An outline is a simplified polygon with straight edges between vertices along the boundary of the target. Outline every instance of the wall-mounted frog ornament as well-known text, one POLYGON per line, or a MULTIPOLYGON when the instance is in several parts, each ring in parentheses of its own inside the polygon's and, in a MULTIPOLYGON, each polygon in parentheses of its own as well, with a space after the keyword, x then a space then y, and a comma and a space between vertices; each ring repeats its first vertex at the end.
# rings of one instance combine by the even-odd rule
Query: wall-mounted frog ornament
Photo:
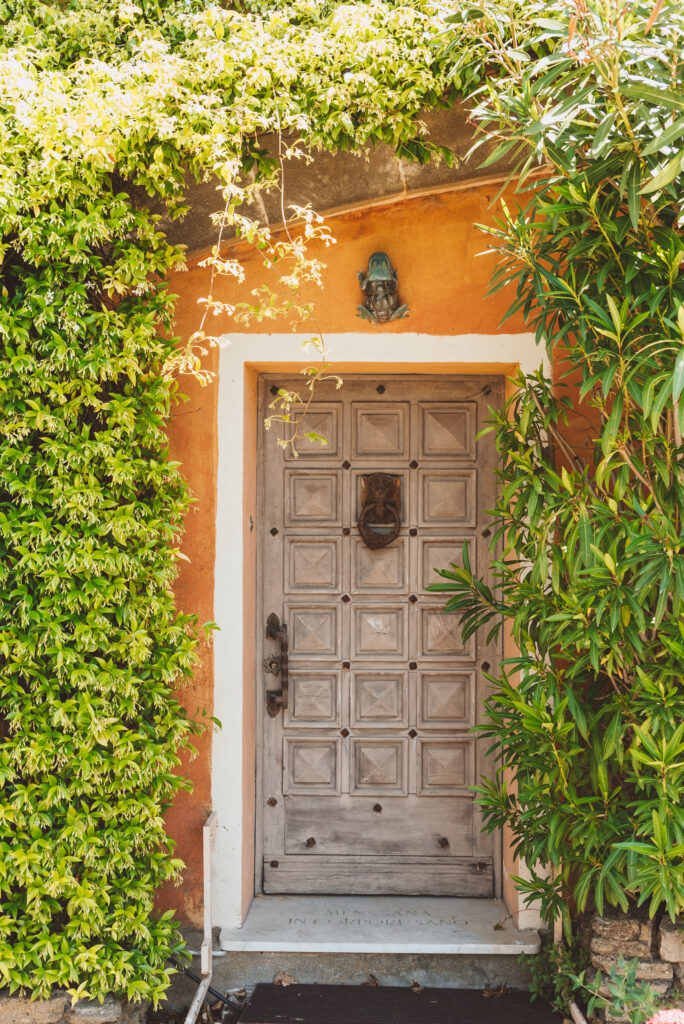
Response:
POLYGON ((407 304, 399 304, 397 288, 397 273, 392 266, 388 256, 383 252, 376 252, 370 256, 367 273, 360 270, 357 274, 362 291, 366 294, 366 304, 357 306, 359 316, 373 323, 378 324, 405 317, 409 311, 407 304))

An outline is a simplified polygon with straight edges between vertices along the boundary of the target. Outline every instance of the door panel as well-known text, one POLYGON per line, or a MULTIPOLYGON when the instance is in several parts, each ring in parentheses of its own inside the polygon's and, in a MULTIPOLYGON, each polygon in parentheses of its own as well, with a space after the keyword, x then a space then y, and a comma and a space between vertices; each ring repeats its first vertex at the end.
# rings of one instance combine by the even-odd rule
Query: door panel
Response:
MULTIPOLYGON (((395 799, 383 804, 384 793, 382 787, 372 786, 370 792, 374 799, 373 803, 344 796, 337 803, 335 816, 330 815, 328 801, 319 797, 308 799, 293 796, 288 809, 285 842, 286 852, 296 854, 308 849, 311 874, 318 871, 320 858, 326 854, 348 854, 350 844, 364 850, 364 856, 377 855, 413 856, 444 859, 460 855, 469 856, 472 848, 472 802, 469 797, 420 800, 413 796, 400 801, 395 799), (315 839, 315 845, 306 846, 311 837, 315 839), (382 812, 374 812, 375 805, 382 806, 382 812)), ((394 762, 386 759, 382 770, 394 771, 394 762)), ((364 866, 357 861, 357 867, 362 871, 364 866)))
MULTIPOLYGON (((262 437, 260 453, 261 624, 272 611, 289 627, 289 707, 270 717, 264 693, 279 687, 279 677, 260 671, 257 682, 262 734, 259 769, 263 823, 263 891, 492 896, 498 867, 497 837, 484 834, 470 787, 493 770, 484 742, 472 735, 487 691, 482 664, 495 665, 500 652, 481 635, 462 642, 457 617, 443 615, 441 599, 423 589, 437 578, 432 570, 461 562, 464 543, 480 573, 488 576, 489 544, 479 538, 495 500, 495 453, 491 435, 475 440, 490 406, 503 402, 503 380, 489 377, 349 377, 340 390, 320 384, 302 429, 324 435, 329 444, 299 443, 297 458, 278 447, 270 433, 262 437), (386 547, 366 547, 357 525, 367 484, 363 477, 382 472, 400 480, 400 534, 386 547)), ((261 380, 260 424, 274 387, 300 388, 302 383, 269 375, 261 380)), ((278 641, 259 637, 259 662, 279 655, 278 641)))
POLYGON ((420 889, 431 895, 442 896, 467 895, 471 897, 492 897, 492 860, 485 858, 475 861, 469 858, 410 858, 405 855, 397 858, 374 856, 372 871, 367 871, 355 857, 335 857, 335 871, 322 874, 307 856, 291 855, 277 862, 275 868, 267 860, 264 865, 264 892, 280 892, 322 894, 407 895, 406 874, 421 877, 420 889))

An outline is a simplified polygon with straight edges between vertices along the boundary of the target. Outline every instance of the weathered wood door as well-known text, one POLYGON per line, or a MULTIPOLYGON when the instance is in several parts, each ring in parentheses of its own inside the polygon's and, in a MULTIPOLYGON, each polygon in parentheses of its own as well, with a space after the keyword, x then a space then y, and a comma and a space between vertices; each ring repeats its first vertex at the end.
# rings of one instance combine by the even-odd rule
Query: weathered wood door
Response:
MULTIPOLYGON (((432 570, 460 560, 465 540, 471 563, 486 575, 490 556, 486 512, 495 502, 495 451, 491 434, 475 440, 490 407, 502 404, 503 380, 497 377, 387 377, 347 376, 341 390, 321 384, 305 426, 329 439, 327 446, 300 443, 298 459, 278 448, 273 432, 261 431, 261 569, 258 670, 264 892, 271 893, 367 893, 493 896, 498 884, 497 837, 483 834, 479 812, 469 787, 493 771, 483 742, 468 731, 480 718, 486 683, 482 674, 497 662, 498 649, 480 636, 462 643, 457 616, 443 615, 441 596, 425 593, 425 585, 438 579, 432 570), (357 527, 366 477, 379 471, 399 480, 400 534, 388 545, 376 550, 366 546, 357 527), (280 687, 280 677, 262 670, 263 661, 280 655, 280 638, 266 638, 265 623, 272 612, 288 627, 289 696, 287 709, 269 715, 265 692, 280 687)), ((269 375, 261 379, 260 428, 276 387, 303 384, 269 375)))

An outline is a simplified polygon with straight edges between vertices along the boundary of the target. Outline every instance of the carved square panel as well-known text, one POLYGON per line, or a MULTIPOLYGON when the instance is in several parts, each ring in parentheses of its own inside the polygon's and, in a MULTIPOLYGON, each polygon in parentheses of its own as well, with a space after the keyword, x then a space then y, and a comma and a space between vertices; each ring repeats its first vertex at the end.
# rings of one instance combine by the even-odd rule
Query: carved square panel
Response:
POLYGON ((315 739, 285 738, 283 754, 283 794, 336 794, 340 792, 339 753, 339 742, 333 739, 315 739))
POLYGON ((422 538, 420 544, 420 577, 423 588, 432 583, 444 582, 434 570, 441 569, 449 569, 452 562, 458 566, 463 566, 463 544, 467 542, 470 564, 473 570, 477 570, 477 543, 475 536, 456 536, 446 539, 422 538))
POLYGON ((379 793, 407 794, 408 771, 407 758, 407 740, 402 738, 397 740, 365 739, 352 739, 351 748, 351 763, 350 794, 356 795, 381 794, 379 793))
POLYGON ((436 738, 418 741, 418 775, 417 792, 422 795, 439 794, 461 791, 473 784, 473 759, 474 751, 472 739, 457 740, 436 738))
POLYGON ((372 606, 362 606, 356 605, 353 610, 352 637, 354 656, 368 658, 406 657, 407 643, 407 605, 395 606, 382 605, 372 606))
POLYGON ((419 425, 420 435, 420 458, 445 457, 474 460, 476 456, 477 412, 475 403, 444 402, 446 403, 425 403, 421 404, 419 425))
POLYGON ((332 727, 341 725, 340 714, 340 687, 339 672, 302 672, 297 671, 289 673, 289 706, 285 713, 285 726, 332 727))
POLYGON ((449 659, 456 658, 471 660, 475 658, 475 644, 473 636, 464 644, 461 634, 461 627, 458 614, 444 614, 440 605, 423 605, 419 607, 421 617, 419 638, 421 648, 420 653, 422 657, 449 659))
POLYGON ((428 526, 476 526, 476 469, 463 470, 429 470, 420 472, 419 506, 420 524, 428 526))
POLYGON ((352 551, 352 591, 364 593, 406 592, 408 588, 407 540, 404 536, 392 542, 389 546, 374 550, 369 548, 358 538, 354 540, 352 551))
POLYGON ((475 676, 474 672, 421 672, 418 679, 417 706, 417 725, 423 728, 464 728, 474 724, 474 712, 475 676))
POLYGON ((341 475, 339 471, 309 471, 288 470, 286 474, 285 500, 286 504, 286 520, 289 526, 322 525, 339 525, 341 521, 340 513, 341 497, 341 475))
POLYGON ((335 592, 339 590, 338 572, 340 563, 339 554, 340 538, 286 538, 285 566, 286 570, 285 589, 291 592, 303 592, 312 591, 335 592))
POLYGON ((339 657, 339 624, 337 607, 321 605, 312 606, 290 605, 286 610, 286 621, 289 627, 289 652, 291 657, 305 656, 310 657, 339 657))
POLYGON ((352 407, 352 458, 408 458, 409 422, 409 403, 393 403, 373 402, 361 403, 353 402, 352 407))
POLYGON ((302 457, 334 458, 340 455, 341 433, 342 403, 321 403, 317 402, 302 419, 297 426, 298 438, 296 444, 297 457, 290 448, 286 450, 286 457, 290 459, 302 457), (314 434, 325 439, 326 444, 314 439, 307 438, 305 434, 314 434))
POLYGON ((406 672, 389 673, 381 672, 354 673, 351 690, 351 727, 408 727, 408 681, 406 672))

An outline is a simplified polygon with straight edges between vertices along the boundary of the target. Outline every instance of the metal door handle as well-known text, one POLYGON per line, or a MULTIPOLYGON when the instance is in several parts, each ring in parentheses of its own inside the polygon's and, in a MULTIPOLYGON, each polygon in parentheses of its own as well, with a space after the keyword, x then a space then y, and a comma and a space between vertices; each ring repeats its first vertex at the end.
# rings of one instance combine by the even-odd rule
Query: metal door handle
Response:
POLYGON ((275 717, 281 709, 288 709, 288 689, 288 629, 285 623, 281 624, 278 615, 274 612, 268 616, 266 624, 266 634, 267 638, 280 641, 280 655, 266 657, 263 670, 277 676, 279 673, 281 685, 279 689, 267 690, 267 699, 266 708, 270 717, 275 717))

